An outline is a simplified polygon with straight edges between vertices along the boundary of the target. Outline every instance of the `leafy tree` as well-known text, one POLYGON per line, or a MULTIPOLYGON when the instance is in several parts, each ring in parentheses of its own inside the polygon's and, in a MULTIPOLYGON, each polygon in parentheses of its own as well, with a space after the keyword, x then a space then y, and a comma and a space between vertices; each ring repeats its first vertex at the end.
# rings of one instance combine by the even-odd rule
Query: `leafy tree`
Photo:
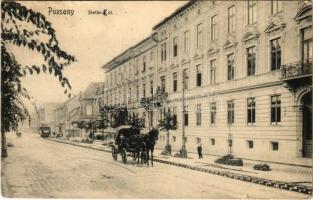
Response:
POLYGON ((94 123, 94 127, 98 129, 106 129, 107 128, 107 124, 105 119, 100 119, 102 120, 95 120, 94 123))
POLYGON ((132 126, 133 127, 138 128, 136 129, 141 129, 145 127, 145 120, 142 116, 141 118, 137 115, 134 113, 133 114, 128 116, 128 124, 132 126))
POLYGON ((128 111, 126 107, 113 107, 112 112, 113 120, 112 124, 111 122, 113 128, 115 128, 121 125, 123 125, 127 124, 127 121, 128 111))
POLYGON ((51 23, 42 14, 29 9, 17 2, 5 1, 1 3, 1 15, 2 19, 1 28, 1 99, 1 116, 2 152, 2 156, 7 156, 6 148, 5 133, 11 131, 15 131, 17 128, 19 123, 29 117, 28 111, 23 103, 23 98, 31 99, 31 98, 27 90, 21 85, 21 78, 28 75, 39 74, 42 72, 51 74, 58 78, 58 80, 64 89, 64 94, 66 94, 70 97, 71 86, 68 79, 63 74, 63 68, 76 61, 75 57, 62 50, 59 46, 59 42, 56 37, 56 32, 52 27, 51 23), (28 66, 18 62, 14 53, 12 46, 27 49, 30 51, 35 52, 43 57, 44 61, 41 65, 36 65, 28 66))
POLYGON ((109 126, 106 124, 110 123, 111 128, 115 128, 121 125, 123 125, 127 124, 127 120, 128 112, 127 107, 117 105, 115 106, 105 106, 99 109, 101 116, 103 120, 103 124, 104 128, 107 128, 109 126))
POLYGON ((160 130, 165 130, 167 134, 166 137, 166 145, 164 150, 162 153, 162 154, 171 155, 171 146, 169 143, 169 136, 170 138, 169 131, 172 130, 176 130, 177 128, 177 117, 168 107, 168 111, 164 110, 164 115, 162 119, 160 121, 159 119, 159 124, 158 126, 160 130))
POLYGON ((72 125, 76 124, 77 128, 81 129, 85 129, 86 127, 86 122, 82 120, 80 121, 76 121, 72 122, 72 125))

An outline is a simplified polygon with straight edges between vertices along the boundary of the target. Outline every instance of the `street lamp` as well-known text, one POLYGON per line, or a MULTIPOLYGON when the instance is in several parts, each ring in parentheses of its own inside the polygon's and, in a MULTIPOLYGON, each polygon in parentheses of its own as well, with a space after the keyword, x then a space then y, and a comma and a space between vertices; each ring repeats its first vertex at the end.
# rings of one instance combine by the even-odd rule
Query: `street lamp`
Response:
POLYGON ((229 123, 229 130, 228 139, 229 151, 229 155, 232 155, 232 142, 231 127, 231 123, 229 123))
POLYGON ((152 116, 151 112, 153 112, 151 108, 153 99, 153 96, 152 98, 146 97, 148 98, 144 97, 142 99, 141 97, 140 103, 148 113, 149 126, 149 130, 150 130, 152 125, 151 126, 152 122, 152 116))
POLYGON ((163 107, 165 100, 167 97, 167 93, 158 86, 155 94, 154 96, 152 91, 152 97, 143 97, 140 102, 140 103, 145 109, 148 113, 149 123, 149 131, 151 128, 152 125, 153 127, 153 112, 154 108, 159 109, 160 109, 163 107))
MULTIPOLYGON (((233 112, 234 112, 232 109, 231 113, 227 113, 230 115, 228 121, 229 119, 228 124, 229 128, 228 139, 229 155, 232 155, 232 139, 231 128, 233 121, 233 112)), ((228 110, 229 108, 230 104, 229 106, 228 104, 228 110)), ((232 104, 231 105, 232 107, 232 104)))
POLYGON ((187 152, 185 142, 185 112, 186 112, 185 107, 185 92, 186 84, 187 84, 185 80, 188 80, 188 78, 184 72, 184 70, 183 69, 182 75, 183 79, 182 77, 182 108, 182 146, 180 150, 180 156, 184 158, 187 158, 187 152))

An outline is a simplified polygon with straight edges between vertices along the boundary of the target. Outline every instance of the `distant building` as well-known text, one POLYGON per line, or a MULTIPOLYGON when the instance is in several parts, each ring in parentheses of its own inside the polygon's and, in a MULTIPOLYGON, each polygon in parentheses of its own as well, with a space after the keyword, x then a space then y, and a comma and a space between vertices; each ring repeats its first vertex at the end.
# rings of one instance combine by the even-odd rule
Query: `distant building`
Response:
POLYGON ((67 108, 65 104, 63 103, 59 105, 54 111, 55 130, 55 134, 63 135, 64 136, 66 128, 67 112, 67 108))
POLYGON ((51 132, 55 132, 56 131, 55 128, 56 126, 55 121, 54 110, 61 105, 61 103, 49 102, 50 103, 45 103, 41 106, 40 106, 38 110, 39 115, 39 119, 40 125, 38 126, 48 126, 51 128, 51 132))
POLYGON ((87 135, 86 128, 79 127, 78 124, 81 122, 94 122, 98 120, 101 120, 101 116, 99 111, 99 107, 103 106, 103 100, 104 82, 91 82, 88 86, 85 91, 81 92, 77 95, 75 95, 63 103, 58 105, 54 110, 54 118, 53 122, 54 126, 54 130, 56 134, 62 135, 67 138, 76 137, 86 137, 87 135))
MULTIPOLYGON (((99 108, 103 106, 103 99, 104 83, 102 82, 91 82, 85 90, 84 92, 80 93, 79 101, 80 103, 80 112, 79 121, 92 122, 93 126, 97 120, 102 120, 100 113, 99 108)), ((90 127, 92 128, 96 130, 96 127, 90 127)), ((89 133, 84 133, 87 134, 89 133)))
POLYGON ((65 134, 64 136, 68 138, 73 137, 81 137, 81 130, 72 122, 76 122, 79 121, 80 117, 80 93, 79 95, 75 95, 65 102, 64 104, 65 118, 63 123, 65 124, 65 134))
MULTIPOLYGON (((167 92, 169 102, 177 116, 179 127, 177 131, 172 131, 170 141, 174 150, 178 150, 184 141, 188 151, 196 152, 196 143, 203 142, 203 153, 222 156, 230 152, 241 158, 289 163, 308 164, 312 155, 312 65, 313 51, 312 28, 312 1, 281 1, 277 0, 265 1, 249 1, 190 1, 153 27, 153 33, 151 37, 128 49, 108 63, 104 65, 106 86, 105 95, 107 105, 126 105, 134 112, 143 114, 144 110, 139 103, 141 98, 149 94, 159 86, 167 92), (181 138, 184 132, 186 138, 181 138)), ((162 132, 158 142, 159 148, 165 145, 166 137, 162 132)), ((158 110, 154 116, 161 116, 158 110)))
POLYGON ((35 133, 39 131, 40 123, 40 117, 39 112, 36 112, 36 109, 35 111, 30 113, 30 118, 29 127, 31 130, 29 131, 34 132, 35 132, 35 133))

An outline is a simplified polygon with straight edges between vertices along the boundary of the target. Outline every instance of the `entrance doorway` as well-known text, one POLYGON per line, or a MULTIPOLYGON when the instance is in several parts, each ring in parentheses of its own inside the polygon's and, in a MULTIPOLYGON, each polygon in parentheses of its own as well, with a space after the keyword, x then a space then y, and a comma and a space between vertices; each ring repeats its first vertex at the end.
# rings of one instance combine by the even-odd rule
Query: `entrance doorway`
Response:
POLYGON ((302 100, 303 110, 303 157, 310 158, 312 158, 312 91, 309 92, 303 96, 302 100))

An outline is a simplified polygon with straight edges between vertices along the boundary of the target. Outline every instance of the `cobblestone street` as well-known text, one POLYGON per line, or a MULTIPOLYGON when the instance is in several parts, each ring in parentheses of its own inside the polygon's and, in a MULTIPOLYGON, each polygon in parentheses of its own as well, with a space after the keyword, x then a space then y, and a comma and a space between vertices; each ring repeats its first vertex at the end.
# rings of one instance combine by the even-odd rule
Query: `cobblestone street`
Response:
POLYGON ((12 134, 8 134, 8 142, 12 143, 14 147, 8 147, 9 157, 2 160, 2 193, 3 197, 45 198, 151 198, 308 198, 308 195, 252 184, 222 177, 167 165, 156 162, 154 167, 148 167, 145 165, 138 165, 130 161, 126 165, 122 164, 121 160, 113 161, 110 153, 83 148, 55 142, 40 138, 37 134, 24 134, 20 139, 12 134))

